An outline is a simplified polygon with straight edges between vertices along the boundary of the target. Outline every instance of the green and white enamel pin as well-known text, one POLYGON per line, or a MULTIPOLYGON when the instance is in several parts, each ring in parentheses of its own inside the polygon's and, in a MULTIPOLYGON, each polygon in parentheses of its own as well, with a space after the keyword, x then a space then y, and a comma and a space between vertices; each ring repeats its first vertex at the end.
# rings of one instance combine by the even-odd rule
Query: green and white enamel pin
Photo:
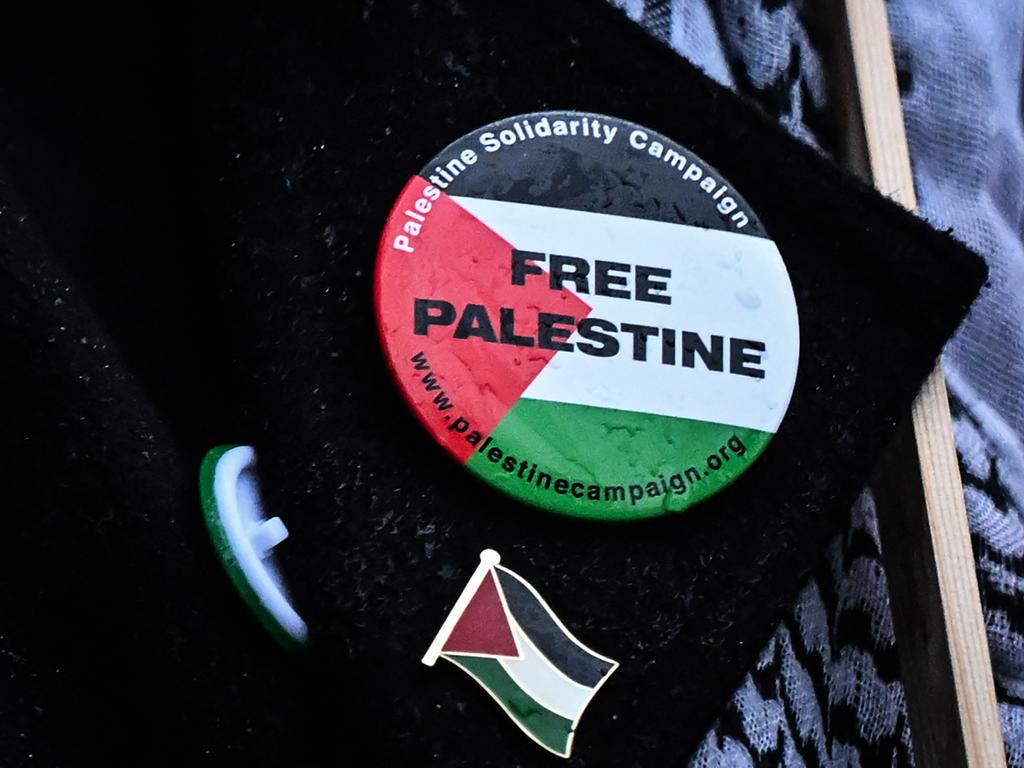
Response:
POLYGON ((279 517, 265 517, 256 471, 256 452, 251 446, 222 445, 210 450, 203 459, 200 470, 200 495, 204 518, 216 552, 233 585, 259 621, 278 643, 290 650, 300 649, 306 643, 308 632, 306 624, 292 605, 271 551, 288 537, 288 531, 279 517))

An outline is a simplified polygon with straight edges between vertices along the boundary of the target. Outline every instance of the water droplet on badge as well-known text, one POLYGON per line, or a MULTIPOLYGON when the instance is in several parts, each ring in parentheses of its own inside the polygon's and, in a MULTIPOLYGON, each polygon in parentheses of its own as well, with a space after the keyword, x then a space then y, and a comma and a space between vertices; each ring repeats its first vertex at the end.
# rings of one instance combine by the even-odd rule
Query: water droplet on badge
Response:
POLYGON ((737 300, 745 309, 758 309, 761 305, 761 298, 757 292, 750 289, 740 289, 735 294, 737 300))

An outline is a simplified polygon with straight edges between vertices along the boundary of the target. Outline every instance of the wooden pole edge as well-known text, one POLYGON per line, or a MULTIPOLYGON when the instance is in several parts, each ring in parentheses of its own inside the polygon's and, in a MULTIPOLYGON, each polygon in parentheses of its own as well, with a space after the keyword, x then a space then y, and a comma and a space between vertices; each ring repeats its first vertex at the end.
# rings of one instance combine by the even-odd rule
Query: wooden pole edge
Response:
MULTIPOLYGON (((929 376, 912 408, 909 421, 880 472, 879 525, 886 562, 915 755, 919 766, 969 766, 973 768, 1004 768, 1006 764, 997 702, 944 377, 940 366, 929 376)), ((847 30, 847 94, 854 102, 847 104, 848 159, 882 192, 913 211, 917 203, 897 81, 885 0, 842 0, 847 30)))

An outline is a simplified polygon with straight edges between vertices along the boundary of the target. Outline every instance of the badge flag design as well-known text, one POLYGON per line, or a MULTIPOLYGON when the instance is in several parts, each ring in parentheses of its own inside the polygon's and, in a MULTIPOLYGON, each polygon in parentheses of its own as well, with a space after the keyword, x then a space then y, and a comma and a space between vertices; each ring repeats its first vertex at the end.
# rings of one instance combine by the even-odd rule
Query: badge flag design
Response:
POLYGON ((533 587, 518 575, 499 564, 499 555, 493 550, 482 551, 479 565, 423 658, 423 663, 431 666, 442 657, 463 670, 487 690, 515 723, 538 744, 561 757, 569 757, 577 724, 594 695, 619 664, 591 650, 578 641, 559 620, 533 587))
POLYGON ((551 125, 556 113, 502 121, 458 140, 406 184, 381 234, 375 289, 379 330, 388 361, 407 401, 438 443, 479 478, 522 501, 560 513, 609 520, 626 520, 678 512, 711 496, 743 474, 767 446, 783 420, 792 394, 799 358, 799 326, 793 289, 780 253, 745 202, 712 169, 680 146, 672 150, 672 163, 647 149, 676 145, 628 122, 591 115, 587 135, 574 138, 526 131, 524 124, 551 125), (496 148, 488 136, 515 136, 517 124, 530 141, 496 148), (645 182, 620 189, 607 179, 634 177, 645 182))

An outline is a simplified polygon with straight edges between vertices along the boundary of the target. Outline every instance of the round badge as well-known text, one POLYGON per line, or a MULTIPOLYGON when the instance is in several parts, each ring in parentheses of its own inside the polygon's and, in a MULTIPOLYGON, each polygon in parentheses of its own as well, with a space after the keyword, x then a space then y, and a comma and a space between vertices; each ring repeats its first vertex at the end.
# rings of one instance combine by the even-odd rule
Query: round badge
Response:
POLYGON ((783 259, 751 207, 723 176, 692 152, 648 128, 604 115, 570 111, 524 114, 484 126, 447 146, 407 183, 386 222, 379 245, 375 286, 377 319, 386 356, 403 393, 422 423, 448 452, 487 483, 531 505, 579 517, 626 520, 681 511, 729 485, 762 454, 787 411, 797 373, 799 332, 795 298, 783 259))

